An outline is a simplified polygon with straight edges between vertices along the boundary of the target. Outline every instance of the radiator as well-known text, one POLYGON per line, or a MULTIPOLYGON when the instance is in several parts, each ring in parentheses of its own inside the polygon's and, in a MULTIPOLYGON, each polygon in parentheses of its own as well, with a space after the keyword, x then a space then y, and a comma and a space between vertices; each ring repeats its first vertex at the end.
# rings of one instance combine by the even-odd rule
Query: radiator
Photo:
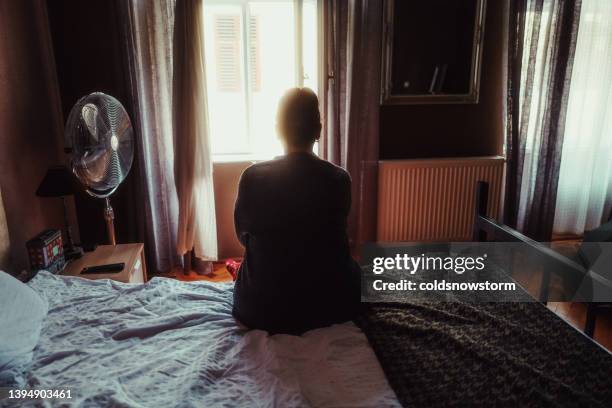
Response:
POLYGON ((498 218, 500 210, 500 202, 504 164, 504 158, 500 156, 486 157, 438 159, 422 159, 387 161, 380 161, 379 169, 377 240, 383 242, 406 241, 471 241, 476 181, 485 181, 489 183, 488 216, 498 218))

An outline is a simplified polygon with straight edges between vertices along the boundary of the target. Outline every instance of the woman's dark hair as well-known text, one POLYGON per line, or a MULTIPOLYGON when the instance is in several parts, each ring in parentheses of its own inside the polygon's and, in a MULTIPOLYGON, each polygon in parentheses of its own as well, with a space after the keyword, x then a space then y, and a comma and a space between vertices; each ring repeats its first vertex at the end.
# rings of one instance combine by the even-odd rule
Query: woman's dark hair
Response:
POLYGON ((289 145, 300 147, 307 147, 320 138, 321 124, 318 99, 316 94, 309 88, 290 88, 282 97, 279 103, 277 118, 278 130, 289 145))

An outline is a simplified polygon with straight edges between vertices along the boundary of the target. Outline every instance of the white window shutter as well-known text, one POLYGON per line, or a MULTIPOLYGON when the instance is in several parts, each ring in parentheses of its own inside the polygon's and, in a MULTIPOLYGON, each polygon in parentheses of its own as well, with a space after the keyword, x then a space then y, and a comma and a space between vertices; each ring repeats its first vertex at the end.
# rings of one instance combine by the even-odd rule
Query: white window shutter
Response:
POLYGON ((238 92, 241 90, 240 71, 240 16, 236 15, 215 15, 215 40, 217 64, 217 73, 216 77, 217 87, 219 91, 228 92, 238 92))
POLYGON ((249 27, 249 54, 250 82, 251 90, 255 92, 260 90, 261 86, 260 48, 259 27, 259 18, 256 16, 250 16, 249 27))

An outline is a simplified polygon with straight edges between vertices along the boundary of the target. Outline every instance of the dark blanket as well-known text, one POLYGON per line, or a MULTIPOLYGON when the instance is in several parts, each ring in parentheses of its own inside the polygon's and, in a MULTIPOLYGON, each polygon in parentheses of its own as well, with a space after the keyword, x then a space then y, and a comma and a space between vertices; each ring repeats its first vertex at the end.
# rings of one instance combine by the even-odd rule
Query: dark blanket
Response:
POLYGON ((389 381, 399 400, 405 407, 492 406, 531 407, 568 406, 612 407, 612 356, 539 303, 496 303, 474 304, 453 302, 422 304, 370 304, 357 321, 372 345, 389 381))

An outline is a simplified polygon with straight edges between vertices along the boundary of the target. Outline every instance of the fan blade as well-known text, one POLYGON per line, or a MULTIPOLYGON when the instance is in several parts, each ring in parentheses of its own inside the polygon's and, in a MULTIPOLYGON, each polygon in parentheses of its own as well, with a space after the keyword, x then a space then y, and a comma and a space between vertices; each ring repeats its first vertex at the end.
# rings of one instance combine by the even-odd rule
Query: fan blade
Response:
POLYGON ((113 192, 124 179, 129 172, 133 162, 134 141, 131 121, 124 108, 118 100, 102 93, 93 93, 80 99, 71 110, 66 126, 66 139, 71 149, 73 171, 77 177, 85 186, 89 192, 100 197, 105 197, 113 192))

